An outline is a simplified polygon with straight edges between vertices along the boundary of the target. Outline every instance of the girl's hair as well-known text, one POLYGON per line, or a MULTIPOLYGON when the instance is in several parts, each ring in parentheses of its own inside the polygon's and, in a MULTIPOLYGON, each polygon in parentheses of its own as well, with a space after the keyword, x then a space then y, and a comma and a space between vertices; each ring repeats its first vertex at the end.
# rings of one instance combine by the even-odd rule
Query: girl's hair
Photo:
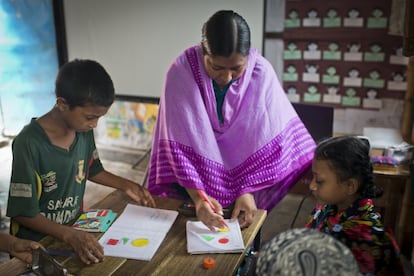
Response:
POLYGON ((201 43, 204 55, 229 57, 232 53, 239 53, 246 57, 249 53, 250 47, 250 29, 245 19, 235 12, 231 10, 221 10, 212 15, 203 26, 202 31, 202 39, 201 43))
POLYGON ((357 180, 359 184, 358 193, 361 198, 375 198, 382 195, 383 191, 378 189, 374 184, 373 169, 370 156, 370 145, 368 139, 352 136, 340 136, 324 140, 319 143, 315 151, 314 160, 325 160, 329 162, 331 168, 337 176, 340 181, 344 181, 353 178, 357 180))
POLYGON ((113 83, 109 75, 103 67, 97 61, 76 59, 65 64, 60 69, 55 84, 55 96, 64 98, 71 109, 77 106, 94 105, 107 107, 111 105, 115 99, 115 95, 113 83))

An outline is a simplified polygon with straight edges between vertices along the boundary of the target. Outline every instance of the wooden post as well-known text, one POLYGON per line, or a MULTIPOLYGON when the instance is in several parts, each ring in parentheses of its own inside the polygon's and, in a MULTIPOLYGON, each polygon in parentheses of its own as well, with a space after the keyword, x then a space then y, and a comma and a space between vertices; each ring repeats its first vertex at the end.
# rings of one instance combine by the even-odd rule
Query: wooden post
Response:
POLYGON ((401 131, 402 137, 404 141, 410 144, 414 144, 414 134, 413 130, 414 120, 414 56, 409 57, 409 62, 407 72, 407 88, 405 96, 404 108, 403 112, 402 121, 401 131))

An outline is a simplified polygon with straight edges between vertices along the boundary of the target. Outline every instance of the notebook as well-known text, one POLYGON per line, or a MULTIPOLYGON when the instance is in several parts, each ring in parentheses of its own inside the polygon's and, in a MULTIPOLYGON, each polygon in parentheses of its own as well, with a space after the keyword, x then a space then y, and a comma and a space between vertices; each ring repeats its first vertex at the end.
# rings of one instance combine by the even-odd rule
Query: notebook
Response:
POLYGON ((81 214, 77 220, 76 220, 72 226, 73 227, 79 230, 90 232, 105 232, 113 222, 117 215, 118 214, 109 209, 95 209, 91 210, 87 210, 81 214))
POLYGON ((229 219, 225 219, 228 227, 225 232, 218 228, 216 232, 212 231, 200 221, 187 221, 186 227, 187 243, 187 252, 191 254, 221 253, 239 253, 245 250, 244 242, 242 236, 240 226, 237 220, 231 223, 229 219))
POLYGON ((109 256, 140 260, 150 261, 160 246, 177 217, 178 211, 145 207, 132 204, 128 204, 120 216, 102 237, 98 240, 104 248, 105 256, 109 256))

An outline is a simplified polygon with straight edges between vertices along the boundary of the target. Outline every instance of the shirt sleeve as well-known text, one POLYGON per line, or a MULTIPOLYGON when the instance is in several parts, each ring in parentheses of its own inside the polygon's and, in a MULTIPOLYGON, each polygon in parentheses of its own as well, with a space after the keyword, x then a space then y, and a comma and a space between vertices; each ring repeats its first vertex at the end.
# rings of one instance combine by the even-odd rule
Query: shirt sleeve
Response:
POLYGON ((12 218, 18 216, 35 217, 40 211, 38 200, 39 194, 41 187, 41 182, 40 177, 34 166, 34 162, 33 153, 29 145, 17 137, 12 143, 12 150, 13 156, 11 178, 7 208, 7 216, 12 218))
POLYGON ((90 133, 91 135, 90 140, 91 138, 91 148, 92 152, 88 165, 88 178, 93 176, 104 170, 104 168, 101 161, 99 157, 98 151, 96 147, 95 141, 92 130, 90 133))

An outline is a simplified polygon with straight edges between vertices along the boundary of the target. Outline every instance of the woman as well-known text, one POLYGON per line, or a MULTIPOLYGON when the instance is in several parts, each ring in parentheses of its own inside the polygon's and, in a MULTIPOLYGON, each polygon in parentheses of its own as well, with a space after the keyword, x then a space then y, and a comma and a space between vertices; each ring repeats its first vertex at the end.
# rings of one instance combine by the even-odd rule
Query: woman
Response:
POLYGON ((232 11, 217 11, 203 26, 201 44, 185 50, 171 65, 166 76, 164 92, 160 100, 158 119, 154 137, 149 174, 149 189, 152 194, 180 198, 188 194, 194 202, 198 219, 211 229, 222 226, 222 208, 234 204, 232 219, 238 218, 242 228, 251 224, 257 208, 272 209, 285 195, 298 178, 308 169, 313 156, 314 142, 288 100, 278 81, 271 64, 260 55, 257 50, 250 48, 250 32, 248 24, 240 15, 232 11), (198 190, 204 190, 215 206, 216 212, 199 195, 198 190))

